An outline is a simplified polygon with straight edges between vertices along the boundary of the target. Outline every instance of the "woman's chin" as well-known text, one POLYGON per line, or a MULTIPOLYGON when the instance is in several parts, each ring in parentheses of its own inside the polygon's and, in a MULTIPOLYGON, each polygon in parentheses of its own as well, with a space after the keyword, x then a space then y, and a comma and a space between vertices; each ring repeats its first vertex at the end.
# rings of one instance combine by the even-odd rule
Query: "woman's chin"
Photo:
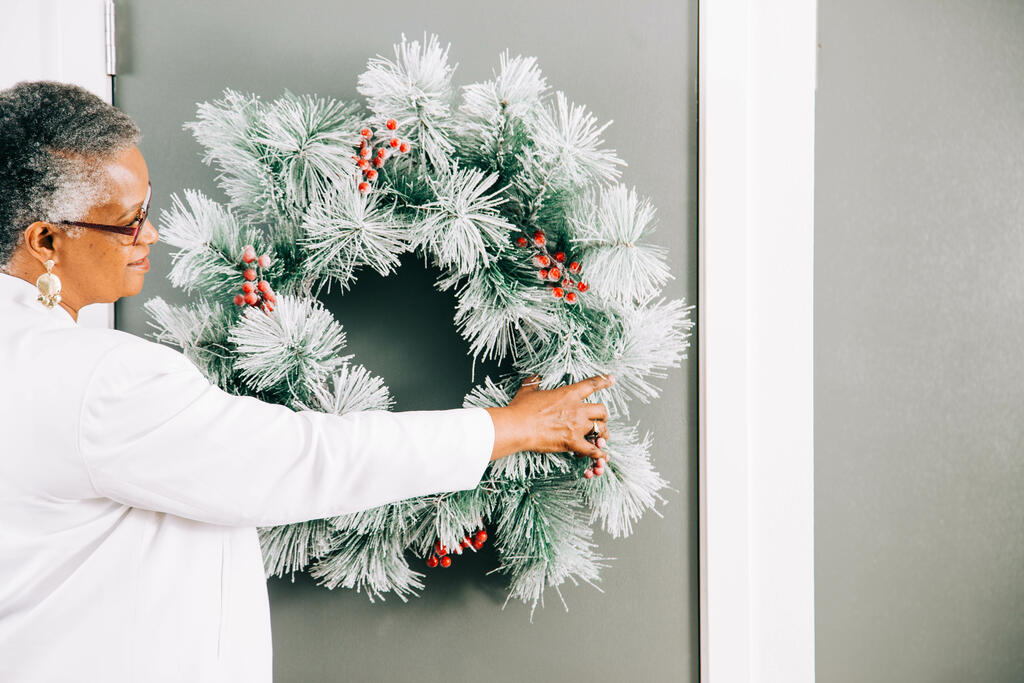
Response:
POLYGON ((136 273, 132 276, 126 279, 125 285, 121 296, 135 296, 142 290, 144 283, 145 273, 137 270, 136 273))

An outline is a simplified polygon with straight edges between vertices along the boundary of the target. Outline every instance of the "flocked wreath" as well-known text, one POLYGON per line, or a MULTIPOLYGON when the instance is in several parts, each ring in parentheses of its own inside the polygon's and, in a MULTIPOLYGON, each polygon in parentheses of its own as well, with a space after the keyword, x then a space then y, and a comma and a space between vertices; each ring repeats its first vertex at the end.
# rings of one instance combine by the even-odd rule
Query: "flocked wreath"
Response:
POLYGON ((270 102, 228 89, 220 100, 198 104, 197 120, 185 124, 205 149, 204 162, 215 165, 226 206, 188 188, 160 218, 162 239, 175 248, 170 282, 199 296, 186 306, 170 306, 158 296, 145 303, 158 341, 175 344, 220 388, 292 407, 336 413, 393 408, 394 402, 382 380, 340 353, 346 344, 342 326, 317 298, 325 286, 350 287, 363 266, 389 276, 404 252, 416 251, 441 269, 438 290, 456 289, 455 325, 475 358, 509 359, 513 370, 474 386, 463 406, 506 406, 525 377, 538 374, 545 389, 610 372, 617 382, 590 397, 609 408, 609 460, 604 473, 596 477, 591 459, 525 451, 490 463, 477 489, 411 499, 333 518, 259 529, 267 576, 306 570, 324 586, 364 589, 371 600, 392 591, 403 600, 423 587, 423 573, 410 567, 407 550, 427 567, 450 567, 454 556, 494 542, 512 595, 535 607, 547 587, 578 579, 594 585, 604 561, 592 539, 595 522, 615 538, 629 535, 645 510, 653 509, 667 483, 651 466, 651 436, 629 422, 628 402, 659 397, 654 381, 687 356, 693 306, 660 297, 669 274, 665 249, 647 242, 656 214, 650 202, 618 182, 622 161, 599 139, 606 126, 559 91, 551 94, 534 58, 503 54, 493 79, 464 86, 454 103, 451 66, 436 36, 410 42, 403 36, 393 59, 373 57, 357 81, 363 105, 290 92, 270 102))

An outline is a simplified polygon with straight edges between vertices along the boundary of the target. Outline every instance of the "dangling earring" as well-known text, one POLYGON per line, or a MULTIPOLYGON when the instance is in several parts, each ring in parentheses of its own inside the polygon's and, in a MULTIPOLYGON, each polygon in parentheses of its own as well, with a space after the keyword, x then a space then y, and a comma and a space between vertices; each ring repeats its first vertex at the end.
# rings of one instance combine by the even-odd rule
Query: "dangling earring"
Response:
POLYGON ((52 273, 52 269, 55 263, 52 259, 48 259, 44 265, 48 271, 37 278, 36 285, 39 292, 37 299, 39 302, 48 308, 52 308, 61 301, 61 282, 59 278, 56 274, 52 273))

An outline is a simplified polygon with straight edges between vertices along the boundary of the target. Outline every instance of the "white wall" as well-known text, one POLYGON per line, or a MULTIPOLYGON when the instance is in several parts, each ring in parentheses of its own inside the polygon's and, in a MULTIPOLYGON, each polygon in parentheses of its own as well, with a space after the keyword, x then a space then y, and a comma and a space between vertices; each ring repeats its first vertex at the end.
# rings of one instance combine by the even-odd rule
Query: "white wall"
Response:
MULTIPOLYGON (((0 0, 0 90, 21 81, 30 80, 51 80, 76 83, 110 102, 110 80, 106 72, 104 29, 105 28, 104 0, 0 0)), ((114 327, 114 304, 92 304, 79 310, 78 324, 90 327, 114 327)))

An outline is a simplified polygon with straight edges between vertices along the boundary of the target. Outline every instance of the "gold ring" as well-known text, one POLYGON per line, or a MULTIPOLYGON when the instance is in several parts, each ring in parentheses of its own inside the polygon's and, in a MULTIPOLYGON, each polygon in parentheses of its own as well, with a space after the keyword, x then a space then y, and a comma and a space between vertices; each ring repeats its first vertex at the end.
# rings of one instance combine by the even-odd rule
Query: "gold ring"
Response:
POLYGON ((598 421, 594 420, 593 423, 593 428, 591 433, 595 436, 599 436, 599 434, 598 421))

